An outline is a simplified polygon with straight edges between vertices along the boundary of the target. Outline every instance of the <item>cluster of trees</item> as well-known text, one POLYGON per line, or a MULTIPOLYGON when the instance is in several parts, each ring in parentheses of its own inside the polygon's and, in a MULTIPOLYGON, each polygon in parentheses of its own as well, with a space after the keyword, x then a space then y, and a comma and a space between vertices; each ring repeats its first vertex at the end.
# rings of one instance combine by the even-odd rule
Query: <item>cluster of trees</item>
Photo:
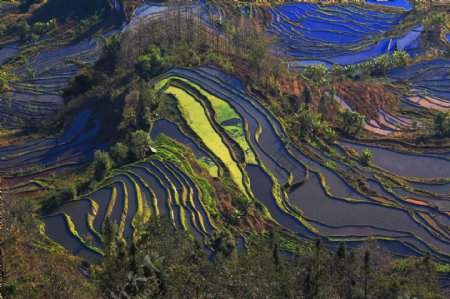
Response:
POLYGON ((323 121, 323 116, 320 114, 309 110, 306 105, 302 104, 299 109, 295 116, 296 121, 299 123, 300 133, 300 137, 304 140, 311 140, 315 138, 321 138, 326 141, 330 142, 334 142, 337 136, 336 132, 331 128, 327 122, 323 121))
POLYGON ((400 51, 394 51, 392 55, 386 54, 381 55, 356 65, 334 65, 329 69, 323 64, 316 64, 307 66, 301 73, 302 78, 313 84, 320 86, 327 85, 333 82, 343 82, 352 79, 358 79, 363 80, 372 76, 386 76, 389 70, 393 68, 405 67, 409 65, 412 59, 406 51, 402 50, 400 51))
POLYGON ((358 113, 359 112, 352 111, 348 109, 346 109, 341 112, 342 126, 344 131, 350 134, 354 134, 356 135, 363 129, 364 125, 365 117, 358 113))
MULTIPOLYGON (((11 29, 11 33, 17 35, 22 41, 39 40, 41 36, 49 32, 57 27, 56 19, 52 19, 46 22, 36 22, 30 25, 27 20, 23 19, 13 25, 11 29)), ((6 26, 3 28, 5 32, 8 30, 6 26)))
POLYGON ((173 1, 167 4, 168 9, 156 17, 140 21, 133 30, 127 32, 116 38, 118 42, 114 51, 110 51, 110 58, 104 60, 110 68, 114 69, 116 74, 135 70, 143 79, 148 80, 167 69, 175 66, 192 67, 208 63, 222 67, 227 70, 232 71, 232 58, 245 58, 240 60, 246 64, 238 66, 247 68, 246 76, 258 85, 264 86, 279 75, 283 68, 283 64, 270 52, 272 41, 263 30, 251 22, 245 23, 244 16, 240 13, 232 13, 224 20, 217 21, 211 18, 208 26, 197 12, 177 1, 173 1))
POLYGON ((126 164, 145 159, 149 152, 151 141, 148 131, 138 130, 126 137, 123 142, 118 142, 107 151, 100 150, 95 152, 92 165, 93 169, 92 179, 90 177, 73 180, 58 181, 58 187, 48 192, 41 202, 40 207, 40 211, 44 214, 48 214, 63 203, 72 200, 85 193, 94 190, 97 182, 104 180, 111 172, 115 168, 122 166, 126 164))
POLYGON ((148 153, 151 142, 149 135, 146 131, 140 130, 134 132, 126 139, 126 143, 119 142, 110 148, 109 152, 105 151, 96 151, 93 164, 94 166, 94 177, 96 181, 101 181, 107 176, 114 167, 119 167, 125 164, 145 159, 148 153))
POLYGON ((280 237, 274 233, 270 233, 255 245, 244 251, 231 250, 226 253, 218 252, 211 262, 201 246, 184 233, 174 229, 168 222, 161 220, 154 220, 140 230, 143 235, 129 247, 115 237, 115 227, 106 221, 103 239, 106 241, 104 260, 95 278, 105 297, 114 298, 177 298, 181 297, 192 298, 369 298, 445 298, 439 289, 435 265, 429 257, 395 260, 373 243, 354 250, 348 250, 342 243, 336 252, 327 251, 319 240, 313 245, 305 245, 302 251, 286 255, 280 237))
POLYGON ((364 74, 372 76, 385 76, 390 69, 395 68, 408 66, 411 61, 411 57, 406 51, 402 50, 400 51, 396 51, 391 55, 385 54, 372 59, 362 63, 358 65, 358 66, 363 75, 364 74))
POLYGON ((160 49, 153 45, 148 48, 147 53, 139 57, 135 65, 136 72, 142 79, 148 80, 162 73, 166 68, 166 63, 161 54, 160 49))
POLYGON ((447 19, 446 14, 433 14, 424 18, 423 23, 425 30, 425 37, 430 41, 435 43, 440 41, 443 33, 445 32, 447 24, 447 19))

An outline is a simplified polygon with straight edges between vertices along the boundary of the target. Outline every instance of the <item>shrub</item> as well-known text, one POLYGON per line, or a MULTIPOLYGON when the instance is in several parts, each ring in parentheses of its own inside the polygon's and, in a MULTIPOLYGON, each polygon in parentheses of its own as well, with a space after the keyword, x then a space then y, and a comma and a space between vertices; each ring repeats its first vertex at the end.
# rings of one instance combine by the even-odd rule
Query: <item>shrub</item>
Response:
POLYGON ((146 80, 149 80, 154 77, 160 74, 164 71, 165 67, 165 62, 161 55, 160 49, 155 46, 151 46, 148 54, 139 57, 137 62, 135 66, 136 71, 140 77, 146 80))
POLYGON ((145 130, 149 130, 151 126, 152 122, 152 115, 159 107, 161 100, 161 98, 156 94, 154 90, 150 88, 145 84, 141 89, 139 100, 139 102, 136 108, 137 121, 139 128, 145 130))
POLYGON ((356 134, 361 130, 364 124, 364 117, 358 113, 352 111, 348 109, 345 109, 341 114, 343 125, 343 130, 347 132, 348 133, 352 133, 352 132, 356 134))
POLYGON ((131 134, 131 139, 130 141, 131 145, 130 152, 133 160, 137 161, 145 158, 147 152, 150 145, 151 141, 149 134, 147 132, 140 130, 137 131, 131 134))
POLYGON ((101 181, 102 180, 107 176, 110 171, 112 167, 112 161, 108 153, 104 151, 97 151, 95 152, 94 165, 94 177, 97 181, 101 181))
POLYGON ((322 64, 313 64, 315 65, 310 65, 305 68, 305 70, 303 70, 301 74, 307 79, 314 83, 320 84, 326 82, 328 77, 328 71, 326 65, 322 64))
POLYGON ((120 142, 113 146, 110 151, 111 155, 111 156, 114 162, 119 165, 125 164, 128 160, 129 151, 127 146, 120 142))
POLYGON ((373 157, 373 153, 368 149, 364 149, 361 154, 360 158, 363 163, 367 165, 372 161, 373 157))
POLYGON ((12 75, 9 73, 5 71, 0 70, 0 91, 5 88, 8 83, 12 78, 12 75))
POLYGON ((302 106, 302 107, 299 111, 296 116, 298 121, 300 124, 300 135, 302 139, 306 139, 311 137, 312 136, 313 136, 317 129, 317 125, 320 124, 320 120, 319 116, 309 111, 302 106))
POLYGON ((37 22, 32 25, 32 29, 33 33, 40 35, 41 35, 47 32, 56 27, 56 19, 53 19, 47 22, 37 22))
POLYGON ((411 61, 411 57, 410 56, 406 51, 402 50, 400 51, 395 51, 392 56, 392 66, 395 67, 405 67, 409 65, 411 61))
POLYGON ((69 201, 73 199, 77 196, 77 191, 75 185, 71 183, 68 184, 55 191, 51 193, 43 203, 42 208, 44 212, 49 212, 65 202, 69 201))
POLYGON ((441 111, 436 115, 436 116, 434 120, 434 126, 436 133, 439 137, 450 137, 450 112, 446 111, 447 112, 441 111))
POLYGON ((372 68, 370 72, 371 75, 380 76, 385 76, 390 68, 391 66, 391 61, 390 56, 385 54, 378 57, 373 60, 372 68))
POLYGON ((30 25, 24 20, 17 22, 14 26, 14 30, 17 35, 23 40, 27 39, 28 36, 30 32, 30 25))
POLYGON ((327 142, 334 143, 336 140, 337 139, 337 135, 336 131, 331 128, 326 128, 323 133, 323 137, 327 142))

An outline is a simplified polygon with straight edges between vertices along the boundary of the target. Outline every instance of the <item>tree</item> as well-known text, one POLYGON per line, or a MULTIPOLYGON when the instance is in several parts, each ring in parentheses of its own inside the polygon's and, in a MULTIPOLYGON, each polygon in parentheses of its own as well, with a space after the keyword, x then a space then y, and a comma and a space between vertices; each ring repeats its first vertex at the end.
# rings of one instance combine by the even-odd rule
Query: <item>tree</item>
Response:
POLYGON ((26 20, 22 20, 14 24, 14 29, 18 36, 23 40, 27 39, 28 36, 30 32, 30 26, 27 22, 26 20))
MULTIPOLYGON (((119 51, 121 47, 121 37, 117 34, 113 34, 109 39, 104 38, 102 53, 100 57, 95 64, 95 71, 103 75, 111 75, 115 72, 118 65, 121 60, 119 56, 119 51)), ((96 74, 94 78, 102 77, 96 74)))
POLYGON ((304 105, 303 104, 296 115, 297 120, 300 124, 300 134, 303 139, 310 138, 321 132, 322 127, 322 123, 321 119, 319 115, 310 111, 306 109, 304 105))
POLYGON ((392 66, 395 67, 405 67, 409 65, 411 61, 411 57, 406 51, 402 50, 400 51, 394 51, 394 53, 392 55, 392 66))
POLYGON ((450 137, 450 112, 448 111, 440 111, 436 116, 434 120, 434 127, 437 135, 442 138, 443 137, 450 137))
POLYGON ((312 83, 319 84, 326 82, 328 77, 328 70, 325 64, 314 64, 308 66, 303 70, 301 74, 307 79, 311 81, 312 83))
POLYGON ((0 91, 2 91, 7 85, 12 78, 12 75, 9 73, 5 71, 0 70, 0 91))
POLYGON ((104 179, 109 173, 112 168, 112 161, 108 153, 104 151, 97 151, 95 152, 94 161, 94 178, 98 181, 100 181, 104 179))
POLYGON ((114 162, 118 165, 122 165, 124 164, 128 161, 129 155, 129 151, 127 146, 122 143, 119 142, 110 149, 111 158, 112 158, 114 162))
POLYGON ((337 138, 337 134, 335 130, 331 128, 327 127, 323 132, 323 138, 328 142, 333 143, 335 142, 337 138))
POLYGON ((348 133, 352 133, 352 132, 356 134, 361 130, 364 124, 364 117, 358 113, 350 110, 349 109, 345 109, 341 114, 342 119, 343 123, 343 129, 348 133))
POLYGON ((367 165, 368 164, 372 161, 373 157, 373 153, 368 149, 364 149, 361 154, 361 158, 360 156, 362 162, 367 165))
POLYGON ((136 109, 137 121, 138 127, 146 131, 150 129, 152 123, 152 119, 153 119, 152 115, 159 107, 161 99, 156 93, 154 89, 149 87, 148 84, 143 83, 141 88, 138 105, 137 104, 136 109))
POLYGON ((147 132, 140 130, 137 131, 131 134, 130 147, 130 152, 132 156, 133 160, 137 161, 141 160, 145 158, 149 148, 151 141, 149 134, 147 132))
POLYGON ((165 62, 161 55, 161 52, 159 48, 153 45, 149 49, 148 54, 140 56, 135 66, 137 72, 140 77, 146 80, 149 80, 154 77, 160 74, 164 71, 165 67, 165 62))
POLYGON ((387 73, 391 66, 391 59, 389 55, 385 54, 374 59, 373 62, 371 73, 371 75, 380 76, 386 76, 387 73))
POLYGON ((304 102, 307 106, 308 105, 312 102, 312 96, 310 91, 308 87, 306 86, 305 86, 302 94, 303 96, 304 102))
POLYGON ((444 14, 434 14, 432 15, 427 17, 423 20, 423 24, 425 28, 426 36, 427 39, 433 42, 435 42, 439 41, 442 34, 443 30, 445 30, 446 24, 446 15, 444 14))
POLYGON ((0 24, 0 36, 2 36, 6 33, 7 29, 7 26, 4 24, 0 24))

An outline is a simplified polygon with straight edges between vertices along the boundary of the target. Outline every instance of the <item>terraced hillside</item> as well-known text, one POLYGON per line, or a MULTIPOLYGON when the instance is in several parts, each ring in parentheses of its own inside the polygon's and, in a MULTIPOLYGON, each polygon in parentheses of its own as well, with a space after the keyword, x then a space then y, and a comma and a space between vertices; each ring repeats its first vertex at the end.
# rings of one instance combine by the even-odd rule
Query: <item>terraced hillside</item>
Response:
MULTIPOLYGON (((422 4, 411 12, 409 2, 395 0, 385 3, 405 10, 364 4, 298 3, 198 1, 142 4, 134 10, 136 2, 100 1, 127 16, 129 21, 115 27, 88 30, 72 40, 54 43, 44 35, 38 44, 7 41, 0 51, 0 76, 6 70, 0 100, 0 196, 0 209, 6 211, 7 255, 17 257, 21 265, 10 263, 9 291, 22 284, 24 258, 34 249, 38 254, 59 255, 81 273, 86 284, 101 285, 103 295, 144 271, 158 275, 159 271, 139 266, 153 253, 154 238, 166 249, 180 245, 148 232, 168 219, 172 241, 180 237, 189 242, 188 253, 175 260, 177 271, 190 276, 181 282, 200 298, 196 270, 207 273, 223 272, 233 280, 244 277, 233 269, 259 267, 256 252, 281 281, 290 277, 306 290, 295 291, 308 297, 323 298, 312 294, 328 278, 343 278, 332 285, 343 285, 361 297, 369 277, 400 276, 382 288, 398 290, 397 281, 418 280, 426 273, 425 290, 439 284, 448 285, 450 254, 450 143, 447 135, 439 133, 435 120, 441 117, 443 127, 450 124, 450 61, 443 56, 447 26, 440 33, 439 41, 428 51, 424 46, 434 28, 414 19, 421 10, 429 16, 436 9, 422 4), (180 258, 197 267, 204 260, 211 268, 183 268, 180 258), (81 72, 80 82, 70 82, 81 72), (251 263, 240 265, 243 256, 251 263), (357 275, 357 286, 349 286, 357 275)), ((219 287, 225 289, 248 289, 244 280, 219 287)), ((348 298, 333 290, 327 298, 348 298)), ((31 290, 52 282, 36 284, 30 279, 31 290)), ((215 279, 208 277, 206 281, 216 291, 215 279)), ((275 278, 273 285, 285 289, 275 278)))
POLYGON ((53 115, 64 106, 64 101, 61 95, 64 89, 68 86, 71 79, 79 73, 81 66, 86 67, 92 66, 97 60, 101 52, 101 44, 98 39, 94 39, 58 49, 40 52, 24 64, 18 66, 15 72, 15 78, 9 85, 9 91, 0 95, 1 99, 0 104, 1 109, 0 116, 0 124, 4 127, 12 128, 37 126, 43 120, 53 115))
POLYGON ((273 22, 268 29, 269 33, 278 37, 280 50, 290 61, 291 67, 296 67, 319 63, 323 63, 328 65, 337 64, 347 65, 359 63, 381 54, 390 53, 396 50, 405 50, 414 55, 418 44, 418 38, 423 28, 419 27, 401 36, 393 38, 387 37, 386 33, 397 25, 404 18, 404 13, 386 13, 368 9, 364 9, 351 5, 336 6, 332 5, 321 6, 308 3, 293 3, 270 8, 273 18, 273 22))
POLYGON ((450 60, 438 59, 436 60, 431 60, 418 63, 407 68, 399 69, 395 69, 390 72, 389 76, 398 82, 405 83, 412 87, 404 97, 403 100, 404 104, 413 108, 421 108, 446 111, 450 109, 450 60))
MULTIPOLYGON (((52 116, 64 106, 64 101, 61 95, 74 76, 78 75, 82 67, 87 68, 92 66, 100 56, 102 48, 102 38, 98 37, 67 45, 53 45, 51 50, 41 51, 27 61, 14 66, 14 80, 10 81, 8 91, 0 95, 0 126, 7 128, 30 127, 39 125, 44 120, 52 116)), ((165 5, 145 4, 136 9, 130 21, 119 28, 108 31, 101 36, 106 38, 117 32, 123 33, 132 29, 139 23, 150 19, 156 20, 162 17, 169 11, 174 11, 179 8, 165 5)), ((204 3, 203 6, 199 4, 182 5, 181 9, 183 14, 194 13, 199 15, 206 24, 210 24, 212 15, 208 12, 214 8, 204 3)), ((20 54, 21 47, 16 43, 5 45, 0 51, 0 65, 20 54)))
POLYGON ((91 121, 91 111, 87 110, 83 110, 73 121, 69 127, 59 136, 53 137, 31 139, 19 145, 12 145, 0 148, 0 173, 3 179, 3 184, 7 186, 14 186, 14 192, 18 193, 25 192, 35 192, 41 190, 43 186, 35 183, 36 179, 50 176, 60 172, 79 168, 87 161, 91 161, 95 150, 104 148, 106 144, 99 138, 98 133, 100 129, 100 125, 98 121, 91 121), (30 189, 30 184, 34 186, 30 189))
POLYGON ((445 155, 433 154, 421 157, 380 148, 372 148, 376 157, 372 166, 362 164, 351 152, 358 151, 370 146, 340 141, 333 145, 333 150, 326 155, 311 146, 293 144, 286 134, 282 123, 255 98, 248 95, 238 79, 209 67, 192 69, 173 68, 154 82, 156 90, 169 96, 166 100, 179 111, 178 116, 159 120, 153 126, 151 136, 158 153, 146 161, 123 168, 105 181, 104 187, 80 200, 67 203, 46 218, 46 231, 49 236, 76 254, 91 259, 101 253, 101 225, 108 217, 119 226, 119 235, 126 240, 137 234, 136 224, 160 214, 168 214, 176 226, 191 232, 193 236, 207 247, 212 245, 212 235, 221 223, 215 202, 210 201, 216 191, 199 174, 226 179, 249 200, 257 200, 269 221, 295 235, 308 239, 321 238, 330 246, 342 241, 358 243, 370 236, 375 236, 387 248, 399 256, 418 255, 429 252, 440 261, 448 262, 450 251, 448 231, 450 208, 447 190, 450 162, 445 155), (54 226, 54 222, 66 224, 54 226))

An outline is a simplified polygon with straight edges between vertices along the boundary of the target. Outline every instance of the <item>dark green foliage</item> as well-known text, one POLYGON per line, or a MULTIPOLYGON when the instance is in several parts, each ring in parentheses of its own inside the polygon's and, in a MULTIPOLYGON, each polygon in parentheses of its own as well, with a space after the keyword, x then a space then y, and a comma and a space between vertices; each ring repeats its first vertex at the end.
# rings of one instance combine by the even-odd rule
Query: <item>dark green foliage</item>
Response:
POLYGON ((152 124, 152 117, 153 113, 157 110, 159 106, 161 101, 160 96, 155 93, 154 89, 150 88, 147 84, 142 84, 141 90, 138 104, 136 108, 137 123, 139 128, 148 131, 152 124))
POLYGON ((442 138, 445 137, 450 137, 450 112, 446 111, 447 112, 441 111, 440 111, 436 116, 434 120, 434 127, 437 135, 442 138))
MULTIPOLYGON (((393 260, 384 252, 369 243, 367 247, 348 251, 342 243, 335 253, 326 251, 320 239, 304 253, 292 253, 287 260, 281 249, 280 238, 273 233, 259 241, 245 252, 234 251, 233 237, 226 233, 214 233, 215 247, 218 251, 213 262, 209 260, 201 247, 184 233, 177 230, 167 221, 155 219, 140 229, 143 237, 127 248, 118 240, 108 237, 104 227, 104 237, 107 254, 96 277, 100 287, 107 296, 118 295, 121 291, 133 298, 139 298, 145 294, 145 298, 335 298, 406 298, 444 298, 437 286, 436 270, 430 260, 413 258, 402 260, 393 260), (262 242, 262 246, 256 245, 262 242)), ((114 230, 109 224, 108 233, 114 230)))
POLYGON ((364 123, 364 117, 358 113, 352 111, 348 109, 345 109, 341 114, 342 118, 343 126, 344 131, 351 134, 358 134, 363 127, 364 123))
POLYGON ((312 102, 312 96, 310 91, 308 87, 306 85, 305 87, 302 94, 303 96, 304 102, 307 106, 308 105, 312 102))
POLYGON ((12 75, 6 71, 0 70, 0 90, 1 92, 12 78, 12 75))
POLYGON ((386 76, 388 71, 393 68, 402 67, 408 66, 411 61, 411 57, 407 52, 402 50, 403 51, 396 51, 391 55, 385 54, 374 58, 358 65, 357 66, 361 73, 372 76, 386 76))
POLYGON ((104 179, 109 173, 112 168, 113 163, 108 153, 104 151, 97 151, 95 152, 94 163, 94 178, 98 181, 100 181, 104 179))
POLYGON ((70 84, 70 86, 65 90, 64 91, 64 95, 68 96, 70 95, 74 95, 81 94, 91 89, 93 84, 92 79, 92 72, 88 71, 83 71, 78 75, 72 78, 70 84))
POLYGON ((31 31, 31 30, 30 26, 26 20, 22 20, 16 23, 15 24, 13 28, 14 31, 13 32, 19 36, 21 40, 27 40, 31 31))
MULTIPOLYGON (((104 40, 103 50, 100 59, 96 62, 95 67, 96 73, 101 73, 94 76, 97 77, 102 74, 110 76, 115 72, 119 59, 119 51, 121 44, 121 40, 119 35, 113 35, 109 38, 104 40)), ((96 78, 97 82, 99 79, 96 78)))
POLYGON ((326 83, 328 79, 328 74, 327 67, 323 64, 314 64, 306 67, 304 71, 301 72, 302 76, 314 84, 319 84, 326 83))
POLYGON ((165 62, 161 55, 161 52, 159 48, 155 46, 151 46, 149 49, 147 54, 139 57, 135 67, 137 73, 142 79, 148 80, 160 74, 164 71, 165 67, 165 62))
POLYGON ((121 165, 125 164, 128 160, 129 158, 129 151, 128 147, 124 144, 119 142, 110 149, 110 153, 111 157, 116 165, 121 165))
POLYGON ((361 154, 361 160, 365 165, 366 163, 366 165, 370 163, 373 158, 373 153, 368 149, 364 149, 361 154))
POLYGON ((446 15, 444 14, 434 14, 432 15, 427 17, 423 20, 423 24, 425 28, 425 33, 424 31, 425 38, 433 43, 438 43, 440 40, 442 34, 446 29, 446 15))
POLYGON ((41 207, 42 211, 47 213, 51 211, 62 204, 63 203, 69 201, 73 199, 77 196, 77 191, 75 185, 71 183, 69 183, 65 185, 54 191, 49 193, 47 197, 43 202, 41 207))
POLYGON ((130 143, 130 151, 131 157, 134 161, 138 161, 143 159, 146 157, 151 141, 149 134, 147 132, 140 130, 137 131, 131 134, 130 143))

